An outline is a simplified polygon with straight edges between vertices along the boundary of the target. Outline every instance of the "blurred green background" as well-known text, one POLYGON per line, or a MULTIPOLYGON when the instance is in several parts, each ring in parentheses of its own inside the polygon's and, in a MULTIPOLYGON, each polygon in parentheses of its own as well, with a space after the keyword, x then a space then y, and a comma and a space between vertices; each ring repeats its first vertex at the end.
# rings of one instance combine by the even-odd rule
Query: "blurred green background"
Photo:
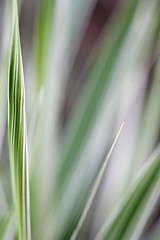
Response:
MULTIPOLYGON (((108 164, 104 177, 77 239, 95 239, 103 227, 106 221, 110 222, 122 200, 127 198, 127 192, 132 190, 135 180, 154 153, 160 141, 160 0, 35 0, 18 0, 20 35, 25 82, 27 129, 30 182, 31 228, 32 239, 69 239, 80 217, 93 185, 94 180, 102 164, 121 123, 125 119, 126 123, 108 164)), ((0 7, 0 230, 5 224, 5 230, 2 235, 1 239, 16 239, 16 226, 14 217, 10 179, 10 171, 8 151, 7 105, 8 67, 12 26, 12 0, 0 0, 0 7)), ((146 239, 160 239, 159 231, 160 221, 160 172, 158 172, 156 183, 152 188, 153 192, 146 196, 146 205, 142 206, 134 221, 127 227, 121 226, 122 234, 113 236, 105 239, 146 239)), ((132 217, 138 209, 137 205, 134 206, 132 217)), ((156 169, 160 168, 160 163, 156 169)))

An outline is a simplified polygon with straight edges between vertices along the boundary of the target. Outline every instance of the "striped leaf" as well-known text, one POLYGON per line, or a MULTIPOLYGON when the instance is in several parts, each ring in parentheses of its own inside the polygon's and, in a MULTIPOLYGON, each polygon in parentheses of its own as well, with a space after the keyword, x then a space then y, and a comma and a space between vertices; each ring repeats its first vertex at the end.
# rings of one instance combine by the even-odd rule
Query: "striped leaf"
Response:
POLYGON ((29 187, 28 170, 27 147, 26 129, 25 112, 25 100, 24 81, 22 61, 20 41, 18 20, 18 16, 17 5, 16 1, 13 1, 13 30, 12 39, 10 60, 9 69, 9 76, 8 99, 8 124, 9 146, 10 164, 11 174, 12 188, 15 211, 18 231, 18 239, 31 239, 30 230, 30 221, 29 198, 29 187))

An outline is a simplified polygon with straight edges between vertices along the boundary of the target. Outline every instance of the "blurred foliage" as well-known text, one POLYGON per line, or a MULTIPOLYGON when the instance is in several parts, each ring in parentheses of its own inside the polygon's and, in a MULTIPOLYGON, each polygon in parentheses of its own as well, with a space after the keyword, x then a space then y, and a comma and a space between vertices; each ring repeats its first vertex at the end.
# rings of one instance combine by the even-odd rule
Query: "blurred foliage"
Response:
MULTIPOLYGON (((27 130, 30 197, 31 232, 32 239, 70 239, 84 211, 86 204, 94 189, 94 182, 104 162, 105 157, 121 122, 125 119, 126 123, 109 161, 101 183, 95 196, 90 203, 87 213, 79 229, 77 239, 111 239, 115 240, 124 239, 159 239, 160 203, 160 157, 159 152, 160 130, 160 15, 160 0, 116 0, 112 1, 106 0, 41 0, 31 1, 31 0, 18 1, 19 14, 20 36, 22 52, 23 66, 19 66, 19 71, 24 72, 27 130)), ((14 185, 9 176, 13 171, 13 166, 9 164, 9 153, 12 149, 12 144, 8 144, 7 137, 9 133, 9 142, 19 135, 20 122, 16 124, 16 136, 11 132, 11 128, 7 128, 7 92, 9 61, 11 49, 11 41, 13 32, 15 11, 13 7, 14 0, 2 0, 0 6, 0 122, 0 239, 25 239, 24 235, 17 236, 20 223, 15 216, 15 206, 19 204, 12 195, 14 185)), ((18 195, 21 199, 24 188, 22 173, 16 176, 20 180, 18 195)), ((10 99, 10 104, 16 113, 22 107, 10 99)), ((9 120, 14 119, 14 114, 10 112, 9 120)), ((18 160, 21 167, 23 157, 18 160)), ((23 127, 22 136, 27 131, 23 127)), ((11 79, 14 83, 14 72, 11 79)), ((15 50, 19 40, 15 44, 15 50)), ((26 200, 29 195, 25 194, 26 200)))

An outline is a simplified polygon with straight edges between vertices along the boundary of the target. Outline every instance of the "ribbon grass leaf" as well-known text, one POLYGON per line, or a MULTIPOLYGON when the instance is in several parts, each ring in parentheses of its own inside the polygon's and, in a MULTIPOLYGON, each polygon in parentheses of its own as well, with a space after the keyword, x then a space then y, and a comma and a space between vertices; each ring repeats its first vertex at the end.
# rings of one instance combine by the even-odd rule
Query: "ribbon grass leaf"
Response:
POLYGON ((20 41, 19 30, 18 17, 17 2, 13 0, 13 26, 11 50, 9 70, 9 76, 8 99, 8 124, 9 150, 10 162, 11 176, 13 197, 16 216, 17 225, 18 231, 18 239, 22 240, 27 239, 31 239, 30 226, 30 218, 29 195, 29 183, 28 170, 27 147, 26 129, 25 112, 25 98, 24 81, 22 61, 20 41))
POLYGON ((123 121, 117 134, 114 140, 107 156, 104 161, 102 166, 101 167, 97 177, 93 186, 93 188, 90 195, 86 205, 83 212, 77 225, 70 239, 71 240, 75 240, 77 236, 80 229, 81 228, 84 221, 90 208, 95 196, 102 179, 103 176, 109 159, 115 145, 125 122, 126 121, 123 121))

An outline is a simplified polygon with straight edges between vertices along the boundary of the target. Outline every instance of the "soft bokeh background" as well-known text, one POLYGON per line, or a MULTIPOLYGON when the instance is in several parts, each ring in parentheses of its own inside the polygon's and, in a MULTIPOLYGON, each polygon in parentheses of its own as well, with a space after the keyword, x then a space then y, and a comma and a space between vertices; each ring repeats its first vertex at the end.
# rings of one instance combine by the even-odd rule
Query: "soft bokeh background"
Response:
MULTIPOLYGON (((31 219, 33 239, 69 239, 83 208, 96 175, 124 118, 126 123, 108 164, 106 172, 90 211, 78 239, 93 239, 124 194, 130 187, 134 179, 160 141, 160 1, 156 0, 151 1, 147 0, 57 0, 24 0, 19 2, 20 32, 26 91, 26 104, 30 174, 31 219)), ((0 0, 0 145, 0 219, 1 221, 12 207, 9 161, 8 156, 7 109, 7 87, 8 61, 11 31, 12 14, 11 1, 7 0, 0 0)), ((160 220, 160 192, 156 200, 155 209, 147 229, 143 234, 142 239, 151 239, 160 220)), ((10 232, 12 240, 15 235, 14 220, 10 232)))

